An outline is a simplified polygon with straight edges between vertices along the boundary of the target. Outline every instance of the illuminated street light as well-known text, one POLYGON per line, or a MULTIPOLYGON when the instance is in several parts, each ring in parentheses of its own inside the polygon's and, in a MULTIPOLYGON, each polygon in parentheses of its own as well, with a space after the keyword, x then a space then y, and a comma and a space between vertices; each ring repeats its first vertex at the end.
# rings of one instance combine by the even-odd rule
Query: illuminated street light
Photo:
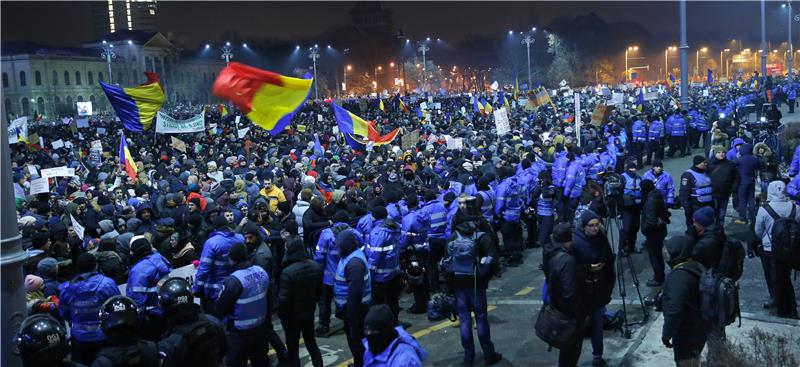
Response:
POLYGON ((243 47, 246 48, 248 47, 247 43, 243 43, 243 47))
POLYGON ((111 67, 111 60, 117 57, 113 49, 114 45, 110 43, 108 43, 104 40, 101 47, 102 50, 100 56, 105 59, 107 64, 109 79, 109 84, 113 84, 112 74, 111 67))
POLYGON ((668 63, 668 52, 671 51, 677 51, 677 47, 675 46, 670 46, 666 49, 665 50, 665 57, 664 55, 665 63, 665 73, 669 74, 668 63))
POLYGON ((234 56, 232 51, 232 47, 230 46, 230 42, 226 42, 225 47, 224 45, 221 49, 221 58, 225 60, 226 64, 226 67, 229 63, 229 62, 234 56))
MULTIPOLYGON (((534 39, 532 34, 527 34, 520 42, 526 46, 527 54, 527 68, 528 66, 527 75, 528 83, 527 85, 529 89, 531 86, 531 63, 530 50, 530 46, 535 43, 535 39, 534 39)), ((533 27, 533 31, 535 31, 535 27, 533 27)))
POLYGON ((729 78, 727 67, 727 63, 724 63, 723 57, 724 53, 726 53, 730 52, 730 49, 728 48, 725 49, 720 51, 720 62, 719 67, 721 71, 724 64, 726 68, 726 78, 729 78))
POLYGON ((317 49, 319 47, 315 44, 314 48, 310 51, 309 56, 312 60, 313 64, 314 80, 313 80, 315 92, 315 99, 319 99, 318 96, 318 90, 316 61, 320 56, 320 55, 317 49))
POLYGON ((625 66, 626 80, 630 81, 630 77, 631 77, 630 71, 628 67, 628 53, 631 52, 638 51, 638 46, 629 46, 625 51, 625 66))
POLYGON ((696 78, 699 74, 699 53, 702 52, 704 53, 708 51, 708 48, 706 47, 702 47, 696 51, 696 57, 695 74, 696 78))

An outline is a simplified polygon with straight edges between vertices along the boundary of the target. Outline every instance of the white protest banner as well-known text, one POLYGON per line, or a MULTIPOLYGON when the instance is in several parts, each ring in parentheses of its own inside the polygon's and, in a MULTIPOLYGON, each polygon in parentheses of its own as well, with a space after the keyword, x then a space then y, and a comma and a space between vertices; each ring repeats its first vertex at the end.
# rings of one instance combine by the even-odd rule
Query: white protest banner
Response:
POLYGON ((98 139, 91 142, 91 148, 94 149, 101 150, 102 152, 102 144, 101 140, 98 139))
POLYGON ((490 86, 491 89, 493 90, 497 90, 499 87, 499 83, 496 81, 494 81, 490 86))
POLYGON ((48 179, 44 178, 38 178, 31 181, 30 186, 30 195, 34 195, 42 193, 46 193, 50 191, 49 188, 48 179))
POLYGON ((658 97, 658 92, 656 91, 654 92, 650 92, 644 93, 644 97, 645 101, 647 101, 656 100, 658 97))
POLYGON ((9 143, 12 144, 19 142, 19 137, 28 140, 28 126, 27 117, 23 116, 14 120, 9 124, 8 129, 9 143))
POLYGON ((52 148, 54 149, 58 149, 64 147, 64 143, 63 140, 59 139, 60 140, 53 141, 51 144, 52 148))
POLYGON ((611 101, 608 102, 608 105, 615 105, 622 104, 624 96, 623 93, 613 92, 611 101))
POLYGON ((454 141, 454 145, 456 150, 460 150, 463 149, 463 138, 455 138, 454 141))
POLYGON ((425 102, 421 102, 420 105, 420 109, 423 110, 427 110, 428 108, 427 103, 425 102))
MULTIPOLYGON (((191 286, 194 282, 195 276, 197 272, 196 265, 190 264, 179 268, 174 269, 168 274, 166 278, 176 277, 185 279, 191 286)), ((126 295, 127 283, 118 286, 119 290, 122 295, 126 295)), ((200 297, 195 297, 195 303, 200 304, 200 297)))
POLYGON ((317 118, 318 122, 322 122, 323 120, 323 115, 319 114, 317 114, 317 118))
POLYGON ((240 129, 237 130, 237 134, 239 139, 243 139, 246 134, 247 134, 250 129, 249 126, 248 128, 240 129))
POLYGON ((204 131, 205 125, 204 114, 201 113, 188 119, 180 120, 175 119, 164 113, 159 111, 156 117, 156 132, 161 133, 187 133, 204 131))
POLYGON ((71 222, 74 230, 77 236, 82 240, 84 239, 85 227, 82 226, 76 219, 72 214, 70 214, 71 222))
POLYGON ((76 120, 78 129, 79 128, 87 128, 89 127, 89 123, 87 118, 84 118, 76 120))
POLYGON ((75 169, 71 168, 67 168, 67 166, 62 166, 60 167, 50 168, 41 170, 41 177, 47 179, 45 178, 58 177, 68 177, 75 176, 75 169))
POLYGON ((72 142, 68 141, 67 141, 65 142, 64 143, 64 147, 68 149, 72 149, 73 147, 73 146, 72 142))
POLYGON ((704 97, 708 97, 709 95, 709 91, 708 89, 704 89, 703 92, 702 96, 704 97))
POLYGON ((504 107, 503 108, 497 109, 493 111, 498 136, 500 136, 510 132, 510 125, 508 116, 506 111, 504 107))

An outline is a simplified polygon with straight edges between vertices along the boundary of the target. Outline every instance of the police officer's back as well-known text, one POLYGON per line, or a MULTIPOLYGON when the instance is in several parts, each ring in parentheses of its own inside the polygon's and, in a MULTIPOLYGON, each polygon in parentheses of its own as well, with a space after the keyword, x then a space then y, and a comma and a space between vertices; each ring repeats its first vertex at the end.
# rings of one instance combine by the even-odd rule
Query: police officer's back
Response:
POLYGON ((107 338, 108 343, 98 354, 91 367, 114 367, 118 366, 133 367, 159 367, 159 357, 157 344, 153 342, 139 339, 136 330, 139 325, 140 316, 135 303, 130 298, 119 295, 109 298, 103 305, 100 312, 101 326, 107 338))
POLYGON ((203 313, 199 305, 195 304, 191 285, 184 279, 175 277, 167 280, 162 284, 159 290, 159 302, 163 311, 168 324, 164 337, 159 343, 159 348, 164 356, 162 367, 190 365, 194 367, 211 366, 220 366, 227 349, 227 339, 221 322, 212 316, 203 313))

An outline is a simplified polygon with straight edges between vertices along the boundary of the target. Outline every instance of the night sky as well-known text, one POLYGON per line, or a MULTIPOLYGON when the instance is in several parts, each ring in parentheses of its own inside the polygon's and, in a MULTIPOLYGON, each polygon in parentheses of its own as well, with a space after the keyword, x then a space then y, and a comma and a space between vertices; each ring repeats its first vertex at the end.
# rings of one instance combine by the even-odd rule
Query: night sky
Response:
MULTIPOLYGON (((623 22, 635 22, 667 42, 678 40, 678 2, 485 2, 385 2, 384 6, 393 12, 395 27, 403 29, 407 35, 416 38, 427 36, 440 37, 449 42, 458 42, 470 34, 486 35, 502 33, 510 29, 522 30, 532 26, 542 27, 557 17, 594 13, 608 23, 623 22)), ((311 39, 334 27, 346 26, 349 22, 348 13, 354 2, 218 2, 158 1, 161 31, 186 47, 194 47, 202 43, 222 41, 226 34, 237 33, 245 39, 269 39, 284 40, 311 39)), ((58 46, 78 46, 93 38, 90 19, 89 2, 13 2, 3 1, 2 6, 2 41, 26 40, 58 46)), ((729 39, 733 38, 757 41, 759 34, 759 6, 757 1, 737 2, 689 2, 687 6, 689 43, 711 39, 729 39)), ((783 41, 786 37, 786 14, 777 2, 767 2, 767 37, 774 41, 783 41)))

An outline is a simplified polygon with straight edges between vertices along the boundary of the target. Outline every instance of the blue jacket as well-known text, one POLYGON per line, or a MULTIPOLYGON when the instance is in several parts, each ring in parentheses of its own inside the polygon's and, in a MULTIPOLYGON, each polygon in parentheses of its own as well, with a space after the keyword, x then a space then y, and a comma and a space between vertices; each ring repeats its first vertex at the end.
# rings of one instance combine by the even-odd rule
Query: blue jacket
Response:
POLYGON ((795 199, 794 200, 796 204, 800 205, 800 173, 794 177, 786 187, 787 196, 791 199, 795 199))
POLYGON ((268 301, 269 275, 259 265, 253 265, 247 268, 234 271, 230 276, 237 279, 241 285, 242 290, 234 306, 232 314, 228 318, 232 323, 234 328, 238 330, 246 330, 256 328, 264 323, 268 314, 269 306, 268 301))
POLYGON ((681 116, 677 114, 673 114, 668 118, 667 123, 669 127, 671 136, 686 136, 686 122, 681 116))
MULTIPOLYGON (((361 238, 361 234, 354 230, 347 223, 334 223, 331 227, 324 229, 321 233, 315 251, 315 261, 323 268, 323 284, 328 285, 333 285, 337 268, 340 258, 335 241, 337 235, 342 232, 349 231, 353 233, 357 239, 361 238)), ((362 245, 359 242, 355 247, 359 249, 362 245)))
POLYGON ((735 161, 735 165, 739 173, 740 180, 739 183, 743 184, 755 182, 757 171, 760 167, 760 160, 752 154, 753 149, 753 145, 744 143, 740 149, 741 156, 735 161))
POLYGON ((563 196, 571 199, 580 197, 585 181, 585 172, 582 168, 580 161, 576 159, 570 163, 567 169, 567 173, 563 191, 563 196))
POLYGON ((564 181, 566 177, 566 172, 567 166, 569 162, 566 157, 566 152, 558 152, 556 156, 552 169, 552 181, 555 186, 560 187, 564 187, 564 181))
POLYGON ((377 355, 375 355, 370 351, 366 337, 362 341, 366 351, 364 355, 364 367, 421 367, 423 362, 427 357, 427 353, 415 338, 406 332, 400 325, 394 328, 398 335, 389 345, 384 351, 377 355))
POLYGON ((369 235, 373 228, 375 224, 375 220, 370 213, 365 215, 357 222, 356 229, 360 234, 360 236, 364 242, 368 241, 369 235))
POLYGON ((458 204, 455 200, 449 207, 447 212, 446 221, 445 238, 448 239, 450 238, 453 232, 454 219, 455 215, 458 211, 458 204))
POLYGON ((800 174, 800 146, 799 144, 796 148, 792 159, 788 170, 788 176, 793 177, 799 174, 800 174))
POLYGON ((510 222, 519 220, 524 200, 525 200, 523 188, 517 181, 516 176, 512 176, 505 179, 495 188, 496 196, 495 214, 500 218, 506 221, 510 222))
POLYGON ((647 138, 647 132, 645 127, 645 123, 641 120, 635 120, 632 126, 632 142, 639 142, 644 143, 647 138))
POLYGON ((108 298, 121 294, 114 280, 96 272, 90 272, 77 275, 72 281, 62 283, 60 287, 60 295, 59 314, 65 321, 70 322, 72 339, 79 342, 100 341, 105 340, 105 336, 100 327, 100 319, 99 314, 101 306, 108 298))
POLYGON ((516 175, 518 183, 522 186, 524 196, 523 200, 525 204, 531 204, 531 193, 535 188, 538 182, 538 177, 534 176, 534 172, 530 168, 520 172, 520 173, 516 175))
POLYGON ((547 185, 549 186, 541 187, 539 196, 536 201, 536 211, 537 215, 545 217, 554 215, 555 206, 554 202, 555 198, 556 190, 555 186, 551 185, 547 185))
POLYGON ((736 137, 738 138, 734 138, 731 144, 731 148, 726 154, 726 159, 732 162, 734 162, 738 159, 739 155, 739 153, 736 148, 737 144, 738 145, 744 144, 744 140, 740 138, 736 137))
POLYGON ((232 271, 228 258, 228 254, 232 245, 236 243, 244 243, 244 239, 242 235, 231 231, 213 231, 205 242, 199 263, 193 286, 193 292, 202 294, 208 299, 212 300, 217 298, 221 290, 224 279, 230 275, 232 271))
POLYGON ((430 229, 431 223, 430 217, 424 209, 420 208, 410 212, 405 216, 403 218, 401 225, 401 231, 400 242, 403 248, 413 245, 416 250, 421 251, 429 251, 428 237, 428 233, 430 229))
POLYGON ((441 200, 433 200, 424 205, 421 210, 425 211, 426 214, 430 221, 430 226, 428 232, 428 239, 445 239, 445 233, 447 225, 447 210, 441 200))
POLYGON ((131 267, 128 277, 126 289, 126 295, 136 303, 141 313, 143 311, 150 314, 160 315, 162 312, 158 300, 158 282, 169 274, 172 269, 172 265, 158 251, 144 257, 131 267))
POLYGON ((652 169, 650 169, 643 175, 642 180, 649 180, 653 181, 655 185, 655 189, 661 191, 667 205, 670 206, 674 204, 674 183, 673 179, 666 171, 662 171, 662 172, 657 178, 652 169))
POLYGON ((399 265, 400 254, 403 249, 400 240, 401 231, 399 224, 390 218, 387 218, 375 226, 370 235, 364 251, 368 261, 371 277, 374 282, 385 282, 399 276, 400 272, 399 265))
POLYGON ((665 134, 664 129, 664 123, 659 120, 655 120, 651 122, 648 132, 647 142, 651 142, 663 138, 665 134))
POLYGON ((703 132, 710 130, 710 126, 704 115, 695 110, 691 110, 688 114, 692 119, 690 124, 692 128, 698 131, 703 132))
POLYGON ((616 166, 616 156, 614 152, 604 151, 606 152, 602 152, 599 156, 599 160, 601 164, 603 169, 604 169, 609 166, 614 167, 616 166))
POLYGON ((641 190, 641 184, 642 178, 635 174, 631 176, 630 172, 626 171, 621 176, 623 179, 623 195, 628 197, 633 198, 633 203, 637 205, 641 204, 642 195, 641 190))
POLYGON ((480 210, 482 215, 489 223, 493 223, 494 214, 495 192, 490 188, 487 190, 478 192, 478 196, 480 196, 482 200, 482 204, 480 210))
POLYGON ((400 223, 405 215, 408 214, 408 209, 405 203, 405 200, 401 200, 396 203, 388 203, 386 206, 388 217, 393 219, 395 222, 400 223))

